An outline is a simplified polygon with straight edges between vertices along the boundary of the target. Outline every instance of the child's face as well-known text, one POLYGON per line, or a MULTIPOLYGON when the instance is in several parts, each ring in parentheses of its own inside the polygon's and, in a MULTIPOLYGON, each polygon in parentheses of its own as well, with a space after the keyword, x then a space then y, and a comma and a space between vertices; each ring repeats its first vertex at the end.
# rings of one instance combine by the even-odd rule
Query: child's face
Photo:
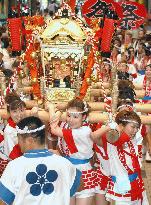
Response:
POLYGON ((146 77, 150 78, 151 76, 151 67, 149 66, 147 66, 145 72, 146 77))
POLYGON ((124 125, 123 131, 128 135, 133 138, 134 138, 137 132, 138 132, 139 127, 140 126, 136 123, 131 122, 129 123, 125 126, 124 125))
POLYGON ((127 72, 128 71, 127 66, 125 63, 121 63, 118 67, 118 71, 125 72, 127 72))
POLYGON ((138 39, 142 39, 143 38, 145 34, 144 35, 144 31, 139 31, 138 34, 138 39))
POLYGON ((80 112, 75 108, 69 108, 67 111, 67 123, 69 124, 70 128, 75 129, 80 128, 82 126, 84 117, 83 117, 82 113, 78 113, 80 112))
POLYGON ((132 57, 135 53, 133 48, 132 48, 128 50, 130 51, 130 54, 132 57))
POLYGON ((17 110, 10 110, 10 115, 12 119, 15 123, 17 123, 22 119, 25 117, 25 108, 23 107, 19 108, 15 109, 17 110))
POLYGON ((110 66, 108 64, 104 63, 102 68, 102 72, 105 74, 109 74, 109 72, 110 66))

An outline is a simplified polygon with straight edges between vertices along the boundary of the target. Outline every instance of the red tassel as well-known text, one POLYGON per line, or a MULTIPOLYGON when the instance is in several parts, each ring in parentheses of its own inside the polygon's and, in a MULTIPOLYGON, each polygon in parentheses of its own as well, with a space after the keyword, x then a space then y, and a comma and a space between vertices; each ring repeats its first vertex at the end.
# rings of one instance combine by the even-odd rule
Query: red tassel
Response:
POLYGON ((67 2, 69 6, 70 6, 73 13, 75 12, 76 2, 76 0, 70 0, 67 2))
POLYGON ((110 57, 110 52, 111 48, 110 50, 111 43, 115 28, 114 27, 115 20, 113 19, 111 19, 105 18, 104 25, 102 33, 102 37, 101 46, 102 56, 106 57, 110 57))
POLYGON ((12 46, 12 50, 15 51, 21 51, 22 47, 21 49, 21 41, 22 31, 21 33, 22 29, 22 23, 20 18, 9 18, 8 20, 7 18, 8 24, 10 35, 12 46))

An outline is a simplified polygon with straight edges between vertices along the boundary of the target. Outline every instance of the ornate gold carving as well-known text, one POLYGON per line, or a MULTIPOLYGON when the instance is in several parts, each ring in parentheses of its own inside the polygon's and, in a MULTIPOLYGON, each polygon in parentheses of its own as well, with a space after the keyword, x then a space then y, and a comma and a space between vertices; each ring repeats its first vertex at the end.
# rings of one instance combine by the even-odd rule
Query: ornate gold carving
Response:
POLYGON ((46 92, 46 97, 48 101, 50 101, 54 102, 59 101, 63 102, 64 101, 68 101, 72 100, 75 96, 75 91, 74 89, 62 88, 50 88, 52 89, 47 89, 46 92))
POLYGON ((89 102, 91 98, 90 88, 91 90, 90 86, 87 90, 86 94, 84 98, 84 100, 89 102))
POLYGON ((80 43, 84 44, 84 43, 86 39, 86 35, 84 31, 82 29, 78 24, 76 21, 67 18, 59 19, 52 20, 43 33, 42 32, 41 38, 43 39, 43 43, 48 44, 53 44, 51 43, 60 44, 60 43, 67 44, 72 44, 77 42, 80 43))
POLYGON ((78 75, 80 75, 81 64, 84 54, 84 46, 87 35, 76 21, 69 18, 61 18, 59 19, 55 19, 49 22, 46 28, 40 37, 42 40, 42 46, 41 51, 42 61, 44 72, 44 78, 45 96, 47 100, 55 102, 58 101, 62 102, 63 101, 69 101, 75 97, 75 92, 76 86, 73 85, 78 75))

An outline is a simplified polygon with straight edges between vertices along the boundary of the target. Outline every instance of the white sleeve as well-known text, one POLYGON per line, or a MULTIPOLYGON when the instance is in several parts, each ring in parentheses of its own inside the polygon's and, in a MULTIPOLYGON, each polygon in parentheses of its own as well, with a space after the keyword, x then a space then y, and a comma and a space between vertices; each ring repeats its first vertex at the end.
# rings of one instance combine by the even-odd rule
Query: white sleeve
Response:
POLYGON ((8 126, 4 131, 4 153, 8 156, 9 156, 15 145, 19 143, 18 142, 17 133, 12 129, 10 129, 10 131, 8 126))
POLYGON ((137 145, 142 145, 143 138, 141 132, 141 130, 139 130, 136 134, 135 138, 136 140, 137 145))
POLYGON ((13 202, 15 198, 15 186, 14 188, 15 180, 14 182, 15 178, 14 175, 15 171, 14 171, 13 167, 15 167, 13 162, 13 166, 12 167, 12 162, 9 162, 4 172, 3 173, 2 177, 0 179, 0 199, 6 203, 6 204, 11 205, 13 202))
POLYGON ((137 78, 133 79, 133 83, 137 84, 141 84, 143 87, 144 75, 140 75, 142 76, 138 76, 137 78))

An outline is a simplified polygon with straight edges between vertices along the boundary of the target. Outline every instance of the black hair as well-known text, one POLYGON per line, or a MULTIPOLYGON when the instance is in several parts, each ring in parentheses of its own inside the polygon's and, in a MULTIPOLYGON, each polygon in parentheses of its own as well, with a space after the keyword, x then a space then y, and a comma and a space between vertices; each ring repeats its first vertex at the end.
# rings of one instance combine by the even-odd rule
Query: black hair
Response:
POLYGON ((135 95, 136 95, 134 90, 132 88, 128 87, 124 88, 126 89, 120 90, 119 91, 119 98, 122 99, 131 99, 134 103, 135 99, 135 95))
POLYGON ((10 78, 12 77, 13 73, 13 71, 9 69, 4 69, 2 72, 4 73, 5 77, 10 78))
POLYGON ((133 50, 135 49, 131 46, 127 48, 127 51, 129 55, 131 54, 131 50, 135 51, 133 50))
POLYGON ((147 56, 151 56, 151 46, 146 46, 145 49, 145 55, 147 56))
POLYGON ((141 42, 140 44, 144 50, 146 47, 145 43, 141 42))
POLYGON ((120 80, 118 84, 119 95, 119 99, 129 99, 133 102, 135 102, 135 98, 136 94, 134 90, 134 87, 131 81, 125 80, 120 80))
POLYGON ((5 101, 7 105, 7 111, 9 112, 15 110, 19 108, 26 108, 26 106, 25 102, 21 100, 19 96, 14 92, 7 94, 5 98, 5 101))
POLYGON ((1 38, 2 43, 3 41, 4 47, 6 49, 10 46, 10 42, 9 38, 5 37, 3 38, 1 38))
MULTIPOLYGON (((33 116, 29 116, 31 117, 27 117, 21 120, 17 125, 19 128, 19 129, 23 130, 26 127, 28 127, 29 132, 30 130, 34 130, 38 128, 39 128, 45 124, 39 119, 40 118, 33 116)), ((35 138, 36 140, 37 138, 38 143, 42 145, 43 144, 45 143, 45 128, 43 129, 32 133, 28 133, 22 134, 20 135, 25 138, 30 136, 31 137, 35 138)))
POLYGON ((149 65, 146 65, 145 69, 149 67, 150 68, 151 68, 151 64, 147 64, 149 65))
POLYGON ((48 13, 49 11, 47 7, 45 10, 44 8, 44 13, 48 13))
MULTIPOLYGON (((85 110, 85 104, 83 100, 76 98, 68 102, 67 107, 67 109, 72 108, 76 108, 79 112, 80 110, 80 112, 85 110)), ((86 103, 86 108, 88 108, 88 110, 82 114, 84 115, 89 113, 90 106, 86 103)))
POLYGON ((62 80, 64 81, 67 88, 70 88, 71 86, 71 79, 70 75, 68 75, 62 80))
POLYGON ((49 11, 49 16, 52 17, 53 17, 53 11, 49 11))
POLYGON ((149 41, 151 41, 151 32, 150 34, 146 34, 145 36, 145 40, 148 42, 149 41))
POLYGON ((132 107, 133 107, 133 102, 129 99, 119 99, 117 106, 117 108, 123 105, 126 105, 124 106, 128 105, 132 107))
POLYGON ((117 75, 119 80, 129 80, 130 74, 127 72, 117 71, 117 75))
POLYGON ((129 119, 131 121, 136 121, 138 124, 140 128, 141 122, 141 120, 139 116, 133 111, 128 111, 124 110, 122 111, 121 111, 117 114, 115 118, 115 122, 118 124, 123 124, 121 125, 126 126, 129 122, 128 123, 129 119))
POLYGON ((113 40, 113 44, 116 42, 114 41, 118 41, 120 44, 119 46, 121 46, 121 41, 119 37, 116 36, 113 40))

